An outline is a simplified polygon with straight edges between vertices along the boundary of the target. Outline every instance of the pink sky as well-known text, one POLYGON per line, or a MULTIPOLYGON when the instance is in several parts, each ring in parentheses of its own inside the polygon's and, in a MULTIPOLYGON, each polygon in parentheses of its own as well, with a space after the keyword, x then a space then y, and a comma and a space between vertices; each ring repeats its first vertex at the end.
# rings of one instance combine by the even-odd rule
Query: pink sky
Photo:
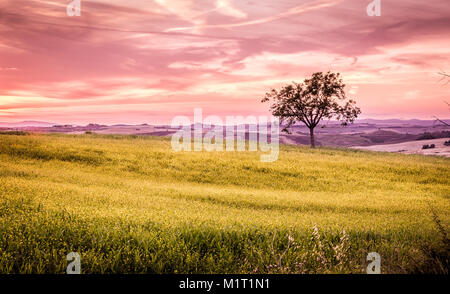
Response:
POLYGON ((41 120, 62 123, 168 123, 176 115, 193 113, 193 108, 202 107, 204 115, 267 115, 268 105, 259 102, 267 91, 293 81, 299 82, 316 71, 336 71, 342 74, 349 97, 355 99, 363 111, 362 118, 411 118, 432 119, 433 115, 449 118, 448 108, 444 101, 450 102, 450 86, 436 73, 450 70, 450 4, 448 0, 381 0, 381 17, 370 17, 365 13, 369 0, 167 0, 82 0, 81 17, 66 16, 67 0, 0 0, 0 121, 41 120))

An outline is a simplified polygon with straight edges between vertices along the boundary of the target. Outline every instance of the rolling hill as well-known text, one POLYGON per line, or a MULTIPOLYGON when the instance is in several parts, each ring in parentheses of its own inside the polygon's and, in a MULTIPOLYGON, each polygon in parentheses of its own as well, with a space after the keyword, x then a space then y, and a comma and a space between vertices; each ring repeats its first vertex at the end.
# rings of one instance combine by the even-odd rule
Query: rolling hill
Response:
POLYGON ((82 273, 365 273, 367 252, 376 251, 382 256, 382 273, 423 273, 442 272, 442 266, 448 269, 448 241, 443 234, 449 227, 450 159, 430 156, 394 154, 334 148, 311 148, 281 145, 279 160, 272 163, 259 162, 259 152, 173 152, 168 138, 144 136, 50 134, 46 135, 0 135, 0 273, 64 273, 67 265, 66 256, 70 251, 81 254, 82 273))

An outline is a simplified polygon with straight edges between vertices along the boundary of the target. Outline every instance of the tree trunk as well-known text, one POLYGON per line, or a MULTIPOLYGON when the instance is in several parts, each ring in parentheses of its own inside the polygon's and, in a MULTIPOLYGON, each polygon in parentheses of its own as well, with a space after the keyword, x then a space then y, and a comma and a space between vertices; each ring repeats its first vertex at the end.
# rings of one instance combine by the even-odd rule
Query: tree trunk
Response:
POLYGON ((314 128, 310 128, 310 140, 311 148, 315 148, 314 132, 314 128))

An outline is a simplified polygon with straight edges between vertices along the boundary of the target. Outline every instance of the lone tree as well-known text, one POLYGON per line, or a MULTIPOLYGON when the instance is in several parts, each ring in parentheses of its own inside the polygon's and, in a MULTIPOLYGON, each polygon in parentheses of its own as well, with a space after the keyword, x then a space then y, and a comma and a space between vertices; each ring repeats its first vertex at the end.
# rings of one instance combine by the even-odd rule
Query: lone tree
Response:
MULTIPOLYGON (((449 83, 450 81, 450 74, 448 74, 445 72, 439 72, 438 74, 442 75, 444 77, 441 80, 445 79, 449 80, 446 82, 449 83)), ((437 120, 436 121, 440 122, 445 125, 448 126, 450 126, 448 123, 440 119, 436 116, 433 117, 437 120)), ((449 103, 445 101, 444 101, 449 107, 450 110, 450 103, 449 103)))
POLYGON ((297 122, 302 122, 310 129, 310 135, 311 147, 315 148, 314 129, 322 119, 326 118, 330 119, 334 117, 345 125, 352 123, 361 112, 360 108, 356 107, 356 102, 351 99, 347 100, 344 89, 345 85, 340 78, 338 73, 326 72, 328 73, 316 72, 308 79, 299 84, 294 82, 278 91, 274 89, 267 93, 261 102, 274 102, 270 107, 272 115, 279 118, 281 124, 287 123, 282 132, 290 133, 288 129, 297 122))

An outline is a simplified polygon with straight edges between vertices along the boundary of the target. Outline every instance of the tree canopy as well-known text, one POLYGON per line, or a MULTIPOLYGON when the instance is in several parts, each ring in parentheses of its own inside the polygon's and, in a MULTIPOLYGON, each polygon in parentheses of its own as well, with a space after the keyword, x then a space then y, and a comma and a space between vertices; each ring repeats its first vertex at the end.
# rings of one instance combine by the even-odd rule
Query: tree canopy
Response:
POLYGON ((329 119, 334 118, 341 121, 342 125, 353 123, 355 119, 362 111, 357 107, 355 101, 351 99, 347 99, 344 89, 345 85, 340 77, 340 73, 335 73, 329 72, 325 73, 321 72, 315 72, 312 77, 306 79, 301 83, 294 82, 285 86, 279 90, 273 89, 265 95, 261 102, 268 102, 272 101, 270 108, 272 115, 279 118, 280 122, 284 127, 282 131, 289 133, 289 128, 297 122, 303 122, 310 130, 311 146, 315 148, 314 135, 314 129, 322 119, 329 119))

